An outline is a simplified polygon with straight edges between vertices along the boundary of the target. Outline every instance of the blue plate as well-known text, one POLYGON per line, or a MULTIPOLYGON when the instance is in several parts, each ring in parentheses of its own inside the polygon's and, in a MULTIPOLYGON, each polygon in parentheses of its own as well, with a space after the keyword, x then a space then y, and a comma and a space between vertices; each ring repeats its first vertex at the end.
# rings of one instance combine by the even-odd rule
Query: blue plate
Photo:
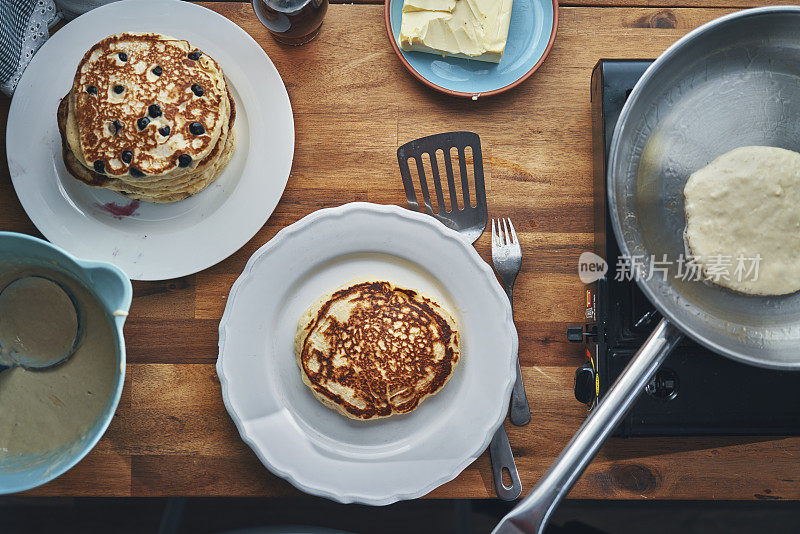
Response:
POLYGON ((514 0, 506 48, 501 61, 497 64, 418 52, 408 52, 401 49, 399 45, 403 0, 387 0, 385 11, 386 24, 393 47, 407 69, 422 82, 442 92, 475 99, 479 96, 495 94, 508 90, 525 80, 540 66, 552 46, 558 25, 558 0, 514 0))

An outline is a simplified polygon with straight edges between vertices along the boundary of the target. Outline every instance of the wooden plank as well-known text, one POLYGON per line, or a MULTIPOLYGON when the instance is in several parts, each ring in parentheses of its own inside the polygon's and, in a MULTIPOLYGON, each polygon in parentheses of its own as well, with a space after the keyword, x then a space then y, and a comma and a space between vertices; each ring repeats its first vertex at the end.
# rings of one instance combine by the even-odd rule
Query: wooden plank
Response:
MULTIPOLYGON (((213 365, 189 365, 129 364, 131 408, 122 419, 127 441, 96 451, 131 458, 132 494, 142 496, 176 494, 196 496, 245 495, 272 496, 297 494, 288 484, 269 473, 241 440, 222 406, 213 365)), ((656 499, 696 499, 700 487, 712 499, 800 498, 796 459, 800 451, 800 442, 796 438, 712 437, 704 438, 611 439, 569 496, 573 498, 656 499), (759 463, 753 458, 770 458, 759 463)), ((581 423, 586 412, 562 385, 570 380, 572 369, 561 366, 526 366, 525 381, 536 393, 535 418, 529 427, 506 426, 523 482, 528 490, 581 423)), ((431 497, 489 497, 492 493, 489 459, 485 454, 454 481, 432 492, 431 497)), ((72 495, 94 494, 95 488, 69 488, 72 495)), ((50 488, 40 494, 53 494, 57 491, 50 488)))
POLYGON ((188 319, 154 319, 147 317, 137 317, 125 325, 126 348, 129 363, 153 363, 176 362, 190 363, 215 361, 217 354, 217 334, 219 319, 192 320, 188 319))
POLYGON ((131 495, 131 458, 126 456, 111 454, 104 454, 93 451, 80 462, 70 470, 53 481, 22 494, 29 496, 82 496, 107 497, 122 497, 131 495))
MULTIPOLYGON (((356 200, 404 205, 405 199, 396 166, 396 146, 418 136, 453 129, 473 129, 481 135, 486 165, 490 216, 510 216, 515 222, 526 256, 516 286, 516 315, 524 379, 533 404, 534 420, 527 428, 507 427, 526 491, 538 479, 585 417, 585 409, 571 397, 573 369, 583 361, 583 347, 565 342, 565 326, 583 321, 583 286, 576 275, 577 256, 593 244, 589 77, 598 58, 654 57, 687 31, 730 10, 639 7, 629 7, 562 7, 560 32, 550 56, 536 75, 508 94, 475 102, 448 97, 428 90, 406 72, 386 42, 382 5, 332 5, 318 39, 300 48, 280 46, 256 20, 248 3, 216 2, 203 4, 236 21, 262 45, 284 78, 292 101, 297 134, 295 159, 286 192, 271 218, 250 242, 224 262, 193 276, 162 282, 135 283, 132 312, 125 330, 129 363, 125 391, 115 419, 95 450, 70 473, 30 494, 45 495, 297 495, 296 490, 264 469, 241 439, 223 406, 214 364, 217 354, 217 330, 230 288, 251 254, 284 227, 317 209, 356 200)), ((576 498, 661 499, 800 499, 800 438, 753 438, 688 438, 611 440, 569 496, 576 498)), ((488 457, 484 455, 453 481, 430 494, 434 497, 489 497, 493 495, 488 457)), ((0 229, 37 233, 13 193, 5 158, 0 157, 0 229)), ((483 259, 490 260, 489 240, 485 234, 475 245, 483 259)), ((0 97, 0 126, 5 124, 9 99, 0 97)), ((738 5, 734 0, 704 1, 716 5, 738 5)), ((609 0, 602 5, 631 5, 625 0, 609 0)))

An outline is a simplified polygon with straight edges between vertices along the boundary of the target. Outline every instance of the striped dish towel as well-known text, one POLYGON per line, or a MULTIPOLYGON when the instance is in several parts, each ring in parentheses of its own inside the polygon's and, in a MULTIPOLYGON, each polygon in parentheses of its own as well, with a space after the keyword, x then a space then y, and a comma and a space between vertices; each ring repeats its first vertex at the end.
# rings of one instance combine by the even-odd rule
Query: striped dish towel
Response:
POLYGON ((49 36, 48 27, 57 21, 59 17, 53 0, 0 0, 0 89, 8 95, 12 95, 21 76, 34 54, 49 36))

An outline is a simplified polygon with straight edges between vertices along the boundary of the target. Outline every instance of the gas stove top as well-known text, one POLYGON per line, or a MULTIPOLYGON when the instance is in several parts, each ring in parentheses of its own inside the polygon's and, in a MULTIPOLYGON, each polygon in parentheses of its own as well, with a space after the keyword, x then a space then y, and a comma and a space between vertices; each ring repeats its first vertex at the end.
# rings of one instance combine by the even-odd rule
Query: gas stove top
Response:
MULTIPOLYGON (((670 355, 615 433, 619 436, 679 435, 800 435, 800 373, 774 371, 749 366, 724 358, 686 338, 670 355)), ((607 275, 586 287, 586 325, 568 329, 568 339, 586 344, 587 363, 576 371, 575 397, 592 408, 597 404, 661 318, 633 280, 614 280, 614 270, 620 253, 606 207, 606 163, 612 134, 620 112, 631 90, 651 61, 647 60, 601 60, 594 69, 591 81, 594 152, 594 190, 597 199, 595 211, 595 253, 605 259, 609 266, 607 275)))

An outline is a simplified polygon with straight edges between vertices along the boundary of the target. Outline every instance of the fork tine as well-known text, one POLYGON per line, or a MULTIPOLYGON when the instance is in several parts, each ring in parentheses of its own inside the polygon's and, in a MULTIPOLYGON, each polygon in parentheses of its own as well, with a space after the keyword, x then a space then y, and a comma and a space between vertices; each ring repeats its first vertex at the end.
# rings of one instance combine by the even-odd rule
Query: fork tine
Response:
POLYGON ((492 220, 496 220, 497 226, 496 243, 498 248, 502 248, 504 245, 505 235, 503 229, 502 220, 501 218, 494 219, 492 220))
POLYGON ((435 150, 432 152, 427 152, 431 163, 432 178, 436 195, 438 212, 442 213, 448 211, 445 206, 441 182, 441 178, 436 155, 435 150))
POLYGON ((504 244, 507 246, 511 244, 510 238, 511 240, 511 238, 506 221, 507 219, 503 218, 505 219, 502 219, 504 232, 504 244))
POLYGON ((414 157, 416 164, 420 182, 421 190, 422 193, 426 211, 429 215, 433 215, 433 213, 430 196, 421 155, 418 154, 414 157))
POLYGON ((512 239, 512 243, 518 246, 519 246, 519 241, 512 222, 510 218, 507 218, 510 229, 510 231, 512 239))

